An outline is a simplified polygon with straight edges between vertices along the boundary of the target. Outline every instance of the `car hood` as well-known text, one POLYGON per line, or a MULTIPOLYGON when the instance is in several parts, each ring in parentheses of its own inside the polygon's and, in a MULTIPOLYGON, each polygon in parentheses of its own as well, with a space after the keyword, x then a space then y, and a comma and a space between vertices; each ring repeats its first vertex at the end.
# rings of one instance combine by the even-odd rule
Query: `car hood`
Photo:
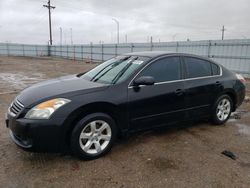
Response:
POLYGON ((92 92, 102 90, 108 87, 108 85, 88 81, 82 78, 80 78, 75 75, 69 75, 71 76, 66 76, 42 82, 36 84, 23 90, 17 97, 18 100, 26 107, 28 107, 33 104, 39 103, 47 99, 50 99, 54 97, 68 97, 83 94, 92 92))

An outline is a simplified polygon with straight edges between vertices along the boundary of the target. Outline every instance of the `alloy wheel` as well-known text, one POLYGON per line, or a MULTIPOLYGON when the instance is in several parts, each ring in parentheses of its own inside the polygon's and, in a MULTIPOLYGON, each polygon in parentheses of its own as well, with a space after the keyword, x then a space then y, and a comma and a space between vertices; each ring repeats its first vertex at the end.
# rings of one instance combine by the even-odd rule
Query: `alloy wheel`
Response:
POLYGON ((98 154, 102 152, 108 146, 111 139, 112 133, 110 125, 106 122, 102 120, 96 120, 87 124, 81 132, 79 137, 79 141, 81 149, 85 152, 89 154, 98 154))
POLYGON ((221 121, 223 121, 227 119, 230 114, 231 110, 231 105, 230 101, 226 98, 223 98, 218 104, 216 112, 217 118, 221 121))

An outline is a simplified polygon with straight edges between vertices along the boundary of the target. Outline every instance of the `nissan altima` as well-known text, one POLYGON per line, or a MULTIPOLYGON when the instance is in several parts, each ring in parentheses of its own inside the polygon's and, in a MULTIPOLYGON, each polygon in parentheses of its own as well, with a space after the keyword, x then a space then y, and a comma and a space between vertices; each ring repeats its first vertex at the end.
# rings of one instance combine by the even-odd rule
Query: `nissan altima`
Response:
POLYGON ((6 115, 6 123, 13 141, 22 148, 29 151, 52 151, 59 152, 69 149, 78 157, 88 160, 98 158, 109 152, 118 135, 126 135, 132 132, 160 127, 168 125, 175 126, 177 123, 203 119, 210 119, 211 123, 220 125, 225 123, 229 118, 231 113, 237 109, 243 101, 245 96, 245 81, 243 77, 228 70, 224 67, 209 59, 194 55, 179 53, 157 52, 136 52, 117 56, 101 64, 88 72, 59 78, 39 83, 23 90, 14 100, 11 104, 6 115))

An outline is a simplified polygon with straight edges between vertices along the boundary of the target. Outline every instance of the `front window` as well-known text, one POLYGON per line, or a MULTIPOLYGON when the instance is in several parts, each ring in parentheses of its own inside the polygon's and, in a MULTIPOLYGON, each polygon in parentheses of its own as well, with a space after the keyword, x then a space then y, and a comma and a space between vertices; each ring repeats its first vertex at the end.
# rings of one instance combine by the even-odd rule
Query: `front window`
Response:
POLYGON ((95 82, 109 84, 113 84, 121 82, 126 79, 136 71, 145 61, 149 59, 148 57, 130 56, 120 56, 113 58, 101 64, 83 75, 81 77, 90 81, 95 82))
POLYGON ((178 57, 166 57, 168 58, 163 58, 153 63, 143 70, 140 76, 152 76, 154 79, 156 83, 170 81, 180 80, 181 78, 180 58, 178 57))

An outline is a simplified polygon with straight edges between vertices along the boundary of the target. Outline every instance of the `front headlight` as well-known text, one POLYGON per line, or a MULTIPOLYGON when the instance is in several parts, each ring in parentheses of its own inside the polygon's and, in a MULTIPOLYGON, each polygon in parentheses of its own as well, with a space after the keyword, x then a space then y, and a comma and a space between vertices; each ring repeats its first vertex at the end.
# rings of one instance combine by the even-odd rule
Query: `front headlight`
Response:
POLYGON ((66 104, 70 102, 70 100, 62 98, 56 98, 58 99, 53 99, 42 103, 34 107, 30 110, 28 112, 25 117, 25 118, 30 119, 49 119, 52 114, 58 109, 66 104))

